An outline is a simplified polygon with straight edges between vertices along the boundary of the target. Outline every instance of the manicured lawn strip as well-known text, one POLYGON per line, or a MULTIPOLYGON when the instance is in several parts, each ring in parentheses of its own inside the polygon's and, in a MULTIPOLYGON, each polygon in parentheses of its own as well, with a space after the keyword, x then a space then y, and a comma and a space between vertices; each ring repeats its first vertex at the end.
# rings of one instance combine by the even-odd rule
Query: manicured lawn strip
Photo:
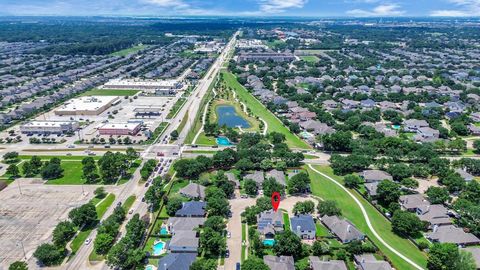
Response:
POLYGON ((122 206, 125 211, 128 212, 128 211, 131 207, 135 201, 136 200, 136 196, 134 195, 132 195, 128 197, 125 201, 122 206))
MULTIPOLYGON (((72 253, 70 257, 72 257, 78 250, 85 241, 90 234, 93 229, 94 228, 90 228, 85 230, 80 231, 70 244, 70 246, 72 253)), ((115 200, 115 195, 110 193, 97 205, 96 206, 96 210, 98 219, 100 220, 103 216, 107 210, 115 200)), ((89 243, 92 244, 94 243, 89 243)))
POLYGON ((139 90, 127 89, 102 89, 94 88, 90 90, 81 94, 81 96, 133 96, 139 92, 141 92, 139 90))
POLYGON ((125 49, 115 52, 114 52, 109 55, 114 56, 126 56, 130 54, 134 53, 146 48, 148 46, 146 45, 138 45, 125 49))
MULTIPOLYGON (((415 269, 414 267, 393 253, 378 240, 369 229, 360 209, 352 198, 342 189, 334 183, 313 171, 307 167, 312 183, 312 193, 327 200, 335 200, 342 211, 342 215, 351 221, 357 228, 368 236, 392 262, 396 269, 415 269)), ((422 267, 426 267, 426 255, 422 252, 412 243, 408 240, 399 237, 392 232, 390 222, 377 211, 370 203, 354 192, 353 193, 362 204, 366 210, 373 226, 379 235, 394 248, 422 267)), ((320 166, 315 166, 316 169, 328 175, 343 184, 343 178, 334 175, 330 167, 320 166)))
POLYGON ((188 98, 180 97, 172 107, 169 113, 167 114, 166 119, 170 119, 175 117, 176 115, 180 110, 186 102, 188 98))
MULTIPOLYGON (((89 156, 76 156, 56 155, 36 155, 43 161, 47 161, 54 157, 59 158, 63 161, 80 161, 89 156)), ((19 155, 20 160, 21 159, 28 160, 34 155, 19 155)), ((94 159, 97 160, 101 158, 101 156, 90 156, 94 159)))
POLYGON ((329 231, 321 222, 316 222, 315 227, 316 225, 316 236, 319 237, 326 237, 331 236, 330 232, 329 231))
POLYGON ((217 145, 216 140, 215 138, 206 136, 204 132, 203 131, 197 139, 196 144, 202 146, 212 146, 217 145))
POLYGON ((56 185, 78 185, 85 184, 85 179, 83 178, 83 174, 81 161, 62 161, 60 166, 64 169, 63 176, 62 178, 47 181, 47 184, 56 185))
POLYGON ((284 212, 283 214, 283 218, 285 230, 291 230, 290 225, 290 220, 289 216, 287 212, 284 212))
POLYGON ((181 122, 177 129, 178 134, 180 134, 185 126, 188 120, 189 115, 188 114, 188 110, 181 122))
POLYGON ((187 150, 182 152, 184 153, 201 154, 212 154, 212 155, 216 153, 218 151, 212 150, 213 151, 203 150, 187 150))
POLYGON ((252 113, 260 117, 267 122, 268 126, 267 132, 273 132, 273 131, 281 133, 285 135, 288 146, 295 148, 300 148, 309 149, 311 148, 307 143, 303 141, 298 137, 291 133, 289 129, 283 125, 283 123, 274 115, 259 101, 244 88, 237 80, 234 75, 228 72, 223 71, 222 73, 227 84, 234 89, 237 93, 241 101, 245 102, 246 106, 250 109, 252 113))

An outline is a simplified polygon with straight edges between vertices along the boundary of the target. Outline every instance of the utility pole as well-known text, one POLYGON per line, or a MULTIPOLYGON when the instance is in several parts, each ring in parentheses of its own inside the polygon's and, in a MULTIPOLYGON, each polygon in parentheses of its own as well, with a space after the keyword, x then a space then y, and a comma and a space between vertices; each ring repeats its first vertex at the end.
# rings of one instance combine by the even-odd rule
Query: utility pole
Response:
POLYGON ((16 180, 19 191, 20 194, 23 195, 20 184, 20 182, 18 179, 16 180))

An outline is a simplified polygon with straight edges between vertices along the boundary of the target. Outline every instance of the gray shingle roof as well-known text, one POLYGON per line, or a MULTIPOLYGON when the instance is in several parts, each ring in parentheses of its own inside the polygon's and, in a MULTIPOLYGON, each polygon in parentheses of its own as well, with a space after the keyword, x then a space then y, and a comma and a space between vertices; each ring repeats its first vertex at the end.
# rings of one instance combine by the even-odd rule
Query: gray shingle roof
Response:
POLYGON ((205 214, 206 202, 192 201, 188 202, 184 202, 182 205, 182 208, 178 210, 175 214, 176 217, 201 217, 205 216, 205 214))
POLYGON ((310 256, 309 258, 311 270, 347 270, 347 268, 345 262, 340 260, 320 260, 320 258, 316 256, 310 256))
POLYGON ((473 234, 464 232, 464 230, 453 225, 448 225, 444 226, 439 226, 435 228, 433 232, 425 234, 427 238, 434 242, 447 243, 452 243, 465 245, 469 245, 476 244, 480 243, 480 239, 473 234))
POLYGON ((297 231, 298 227, 301 231, 315 231, 316 229, 314 221, 311 215, 299 215, 298 216, 292 217, 291 220, 291 227, 292 231, 297 231))
POLYGON ((364 239, 364 235, 348 220, 342 219, 337 216, 328 216, 324 215, 321 220, 326 226, 329 230, 333 232, 343 243, 347 243, 356 240, 360 240, 364 239))
POLYGON ((204 199, 205 197, 205 187, 201 185, 194 183, 189 183, 187 186, 179 190, 179 193, 183 195, 191 198, 195 198, 204 199))
POLYGON ((169 254, 159 260, 158 266, 158 270, 189 270, 190 266, 194 262, 196 258, 196 254, 192 253, 169 253, 169 254))
POLYGON ((269 255, 267 255, 263 257, 264 262, 270 269, 275 270, 295 270, 294 261, 293 257, 291 256, 280 256, 280 257, 269 255))

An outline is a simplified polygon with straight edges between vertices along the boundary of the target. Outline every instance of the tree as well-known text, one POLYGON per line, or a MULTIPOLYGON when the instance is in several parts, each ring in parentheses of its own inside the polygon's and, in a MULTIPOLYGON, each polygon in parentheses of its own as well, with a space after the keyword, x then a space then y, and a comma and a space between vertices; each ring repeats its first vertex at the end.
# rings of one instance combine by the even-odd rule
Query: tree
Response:
POLYGON ((242 214, 241 214, 243 218, 245 218, 246 223, 249 224, 256 224, 257 222, 257 216, 260 212, 260 209, 256 206, 248 206, 242 214))
POLYGON ((314 256, 320 256, 328 254, 330 252, 330 248, 327 242, 317 240, 317 241, 314 242, 312 246, 312 252, 314 256))
POLYGON ((105 233, 101 233, 96 236, 96 237, 94 241, 94 248, 96 253, 100 255, 104 255, 108 253, 114 243, 115 239, 114 237, 109 234, 105 233))
POLYGON ((98 174, 98 169, 95 160, 91 157, 87 157, 82 160, 82 166, 83 176, 87 181, 87 183, 94 183, 98 181, 100 177, 98 174))
POLYGON ((400 183, 401 185, 407 188, 413 189, 418 188, 419 184, 418 181, 412 178, 405 178, 400 181, 400 183))
POLYGON ((32 156, 30 160, 30 164, 33 172, 35 173, 33 174, 37 174, 39 173, 41 168, 43 164, 41 160, 38 156, 32 156))
POLYGON ((74 225, 80 227, 85 226, 90 227, 88 226, 92 225, 97 222, 97 214, 95 206, 91 203, 88 203, 73 209, 69 212, 69 217, 72 221, 74 225))
POLYGON ((263 211, 271 210, 272 209, 271 198, 269 197, 263 196, 258 198, 257 198, 256 202, 256 206, 260 209, 261 213, 263 211))
POLYGON ((430 270, 455 270, 459 269, 472 270, 476 269, 475 265, 472 258, 467 255, 461 254, 456 244, 450 243, 435 243, 430 249, 430 250, 427 262, 427 268, 430 270))
POLYGON ((132 147, 128 147, 126 151, 127 159, 131 160, 135 160, 139 155, 137 151, 133 148, 132 147))
POLYGON ((244 182, 244 189, 246 194, 253 197, 257 195, 258 191, 258 188, 256 182, 250 179, 246 179, 244 182))
POLYGON ((61 166, 61 160, 58 158, 52 158, 51 160, 45 163, 41 170, 41 174, 43 179, 48 180, 61 178, 63 175, 64 170, 61 166))
POLYGON ((19 177, 20 175, 20 171, 17 165, 15 164, 10 164, 7 169, 6 172, 12 179, 15 179, 19 177))
POLYGON ((216 194, 215 196, 207 196, 207 211, 209 215, 216 216, 227 216, 230 211, 230 207, 229 203, 224 194, 224 193, 220 194, 216 194))
POLYGON ((398 163, 391 165, 387 170, 388 173, 390 173, 395 181, 400 181, 405 178, 411 177, 412 173, 408 165, 401 163, 398 163))
POLYGON ((94 194, 96 198, 104 198, 107 194, 104 187, 99 187, 95 189, 94 194))
POLYGON ((256 257, 251 256, 243 262, 242 267, 243 270, 269 270, 270 268, 264 263, 262 259, 254 258, 256 257))
POLYGON ((192 270, 216 270, 217 268, 217 262, 215 259, 197 258, 190 267, 189 269, 192 270))
POLYGON ((3 159, 7 162, 5 163, 12 163, 17 161, 18 160, 18 156, 19 156, 18 152, 8 152, 3 155, 3 159))
POLYGON ((287 187, 289 194, 303 193, 307 191, 309 189, 310 183, 310 179, 307 173, 302 172, 295 175, 288 180, 287 187))
POLYGON ((179 132, 177 130, 173 130, 170 134, 172 140, 177 140, 178 136, 179 136, 179 132))
POLYGON ((397 234, 403 237, 413 237, 419 235, 420 233, 425 227, 423 223, 416 214, 404 211, 398 210, 394 212, 392 219, 392 230, 397 234))
POLYGON ((286 256, 293 256, 297 260, 302 254, 302 245, 301 240, 296 234, 289 230, 287 230, 281 233, 280 233, 275 236, 275 244, 273 248, 276 255, 279 256, 283 255, 286 256))
POLYGON ((429 187, 426 191, 426 194, 428 198, 429 201, 433 204, 442 204, 446 202, 450 199, 449 193, 447 189, 442 187, 438 187, 432 186, 433 187, 429 187))
POLYGON ((22 165, 22 170, 25 177, 31 177, 35 176, 36 172, 35 172, 31 162, 29 161, 25 161, 22 165))
POLYGON ((224 231, 226 229, 226 225, 223 217, 217 216, 209 216, 205 222, 204 223, 203 227, 206 228, 210 228, 218 232, 224 231))
POLYGON ((262 184, 263 191, 265 196, 270 197, 272 196, 273 192, 277 192, 281 194, 283 194, 285 193, 284 188, 284 186, 276 181, 276 179, 272 177, 265 179, 263 183, 262 184))
POLYGON ((318 205, 317 206, 318 213, 322 216, 326 215, 329 216, 341 215, 341 211, 336 202, 332 200, 327 200, 323 201, 319 201, 318 205))
POLYGON ((255 168, 255 166, 253 162, 250 159, 246 158, 242 158, 235 164, 235 168, 241 171, 241 172, 245 172, 254 168, 255 168))
MULTIPOLYGON (((475 140, 473 143, 473 147, 475 152, 478 153, 480 153, 480 140, 475 140)), ((4 157, 5 159, 5 156, 4 157)))
POLYGON ((13 263, 9 266, 8 270, 28 270, 28 264, 25 262, 21 261, 17 261, 13 263))
POLYGON ((39 262, 42 265, 47 266, 51 266, 60 264, 63 259, 65 255, 65 251, 63 247, 58 247, 52 244, 49 244, 45 243, 39 246, 38 246, 33 255, 39 262))
POLYGON ((213 163, 214 168, 228 168, 232 166, 238 161, 238 157, 236 151, 232 149, 228 148, 227 149, 220 151, 216 152, 213 157, 212 159, 213 163))
POLYGON ((439 182, 447 187, 448 191, 452 193, 461 191, 465 186, 465 180, 456 172, 452 172, 450 173, 444 177, 440 177, 439 182))
POLYGON ((381 203, 384 207, 388 207, 391 203, 398 202, 401 193, 400 192, 400 185, 396 183, 389 180, 383 180, 378 184, 377 191, 377 196, 379 203, 381 203))
POLYGON ((344 182, 346 187, 351 188, 358 188, 363 181, 362 180, 358 175, 354 174, 349 174, 351 175, 346 175, 344 178, 344 182))
POLYGON ((352 137, 352 133, 348 131, 340 131, 330 134, 326 134, 324 135, 320 138, 323 143, 324 147, 325 150, 330 151, 341 151, 350 152, 351 150, 352 137))
POLYGON ((222 235, 223 231, 216 231, 209 227, 203 229, 199 240, 202 252, 205 252, 205 256, 208 257, 215 258, 224 253, 226 249, 226 240, 222 235))
POLYGON ((304 214, 310 214, 314 212, 315 210, 315 204, 313 201, 309 200, 308 201, 300 202, 295 203, 293 210, 293 212, 295 215, 304 214))
POLYGON ((179 197, 173 197, 169 199, 167 204, 166 207, 166 211, 169 216, 174 216, 177 211, 182 208, 183 200, 179 197))
POLYGON ((56 246, 60 247, 63 246, 75 235, 76 231, 75 227, 73 223, 69 221, 64 221, 57 224, 53 232, 53 242, 56 246))

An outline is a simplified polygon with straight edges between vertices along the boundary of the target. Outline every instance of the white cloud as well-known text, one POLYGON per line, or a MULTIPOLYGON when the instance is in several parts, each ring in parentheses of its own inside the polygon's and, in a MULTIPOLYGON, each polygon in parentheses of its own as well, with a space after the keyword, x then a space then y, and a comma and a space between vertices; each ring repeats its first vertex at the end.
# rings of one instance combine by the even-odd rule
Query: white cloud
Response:
POLYGON ((182 0, 144 0, 144 2, 162 7, 171 8, 175 8, 182 9, 189 8, 190 6, 182 0))
POLYGON ((431 16, 436 16, 455 17, 476 16, 480 16, 480 0, 449 0, 449 2, 458 7, 457 9, 443 10, 435 10, 430 13, 431 16))
POLYGON ((378 5, 378 6, 371 10, 357 9, 347 11, 347 14, 354 16, 361 17, 392 16, 400 16, 405 14, 405 11, 400 9, 400 6, 396 4, 381 4, 383 5, 378 5))
POLYGON ((307 0, 261 0, 259 1, 260 5, 260 12, 272 14, 273 13, 281 13, 287 10, 287 9, 296 8, 301 8, 309 1, 307 0))

